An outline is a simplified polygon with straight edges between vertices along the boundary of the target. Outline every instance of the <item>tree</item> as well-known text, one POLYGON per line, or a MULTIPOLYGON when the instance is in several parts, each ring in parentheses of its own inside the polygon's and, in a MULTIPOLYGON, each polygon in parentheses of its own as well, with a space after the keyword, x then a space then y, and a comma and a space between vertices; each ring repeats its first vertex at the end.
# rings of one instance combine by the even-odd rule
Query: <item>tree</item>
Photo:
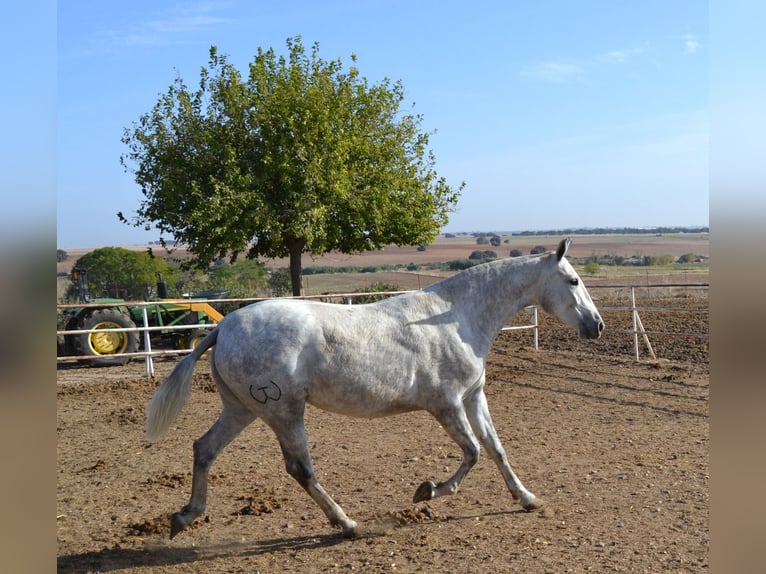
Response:
POLYGON ((510 250, 510 257, 516 257, 521 256, 524 254, 523 253, 520 249, 516 248, 510 250))
POLYGON ((84 255, 77 260, 74 267, 84 267, 88 273, 89 292, 96 298, 103 295, 134 300, 146 299, 150 298, 157 283, 157 274, 161 273, 172 289, 176 275, 175 270, 160 257, 156 257, 149 251, 143 252, 130 250, 118 247, 107 247, 94 250, 84 255))
POLYGON ((531 254, 539 254, 544 253, 548 250, 542 245, 538 245, 533 247, 530 251, 531 254))
POLYGON ((56 254, 56 258, 57 262, 61 262, 65 261, 68 257, 69 256, 67 252, 66 251, 61 249, 57 249, 56 254))
POLYGON ((179 76, 151 110, 124 132, 122 140, 130 150, 120 158, 126 170, 133 173, 144 197, 132 221, 117 213, 122 222, 170 234, 190 249, 193 263, 203 266, 220 257, 289 257, 293 294, 300 295, 301 253, 320 255, 331 250, 352 253, 378 249, 386 245, 418 245, 431 243, 447 220, 465 184, 453 189, 435 170, 435 157, 428 147, 431 134, 421 130, 422 116, 399 112, 405 93, 401 81, 370 85, 354 65, 345 70, 341 60, 323 61, 316 43, 308 55, 299 37, 287 39, 288 57, 259 48, 246 78, 211 46, 209 66, 201 70, 199 88, 192 92, 179 76))

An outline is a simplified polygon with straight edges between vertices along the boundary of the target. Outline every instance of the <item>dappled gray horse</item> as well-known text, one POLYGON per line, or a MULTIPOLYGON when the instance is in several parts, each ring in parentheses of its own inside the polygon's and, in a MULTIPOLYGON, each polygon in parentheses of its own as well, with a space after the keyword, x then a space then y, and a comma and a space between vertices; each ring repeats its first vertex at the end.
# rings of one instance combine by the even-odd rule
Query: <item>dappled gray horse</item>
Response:
POLYGON ((195 362, 212 346, 211 368, 223 405, 222 413, 208 432, 195 441, 192 491, 189 503, 172 517, 171 539, 205 510, 209 469, 220 451, 256 418, 260 418, 276 433, 288 471, 322 509, 332 525, 340 526, 344 536, 354 536, 356 525, 318 483, 311 461, 304 424, 305 403, 330 411, 358 417, 377 417, 418 410, 430 412, 462 450, 463 460, 453 476, 437 484, 427 480, 415 490, 414 503, 454 493, 478 459, 481 444, 498 467, 512 495, 526 511, 540 507, 542 502, 526 489, 514 473, 493 426, 484 392, 486 359, 497 333, 521 308, 536 304, 577 330, 581 338, 599 338, 605 325, 578 275, 564 257, 571 240, 562 240, 555 252, 495 261, 479 265, 423 289, 366 305, 344 305, 285 299, 262 301, 228 314, 194 350, 180 361, 149 401, 145 431, 149 440, 159 440, 177 416, 189 397, 195 362))

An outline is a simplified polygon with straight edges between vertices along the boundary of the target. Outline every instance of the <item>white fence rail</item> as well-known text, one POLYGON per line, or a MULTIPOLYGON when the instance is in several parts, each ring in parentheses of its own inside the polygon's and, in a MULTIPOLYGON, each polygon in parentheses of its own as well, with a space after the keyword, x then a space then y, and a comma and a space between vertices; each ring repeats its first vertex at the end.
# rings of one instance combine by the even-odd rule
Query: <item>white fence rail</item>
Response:
MULTIPOLYGON (((601 311, 631 311, 633 323, 633 329, 619 331, 633 336, 635 359, 640 360, 640 339, 644 342, 652 357, 657 359, 649 339, 650 334, 660 334, 668 336, 708 338, 708 333, 676 333, 664 331, 649 331, 645 330, 638 311, 657 311, 680 312, 676 309, 655 307, 637 307, 635 294, 636 289, 657 288, 672 288, 705 289, 709 288, 709 283, 659 283, 655 284, 632 284, 594 285, 589 287, 590 291, 605 289, 630 289, 630 306, 599 306, 601 311)), ((169 349, 151 350, 151 333, 159 331, 178 331, 215 328, 215 324, 191 324, 160 326, 150 326, 146 309, 159 302, 122 302, 118 306, 135 307, 142 307, 143 324, 134 328, 97 329, 99 333, 114 332, 139 332, 143 337, 144 349, 133 353, 110 354, 109 357, 145 358, 147 376, 154 376, 153 357, 180 355, 190 353, 191 349, 169 349)), ((296 297, 302 299, 339 300, 352 305, 355 298, 375 296, 392 296, 406 293, 411 291, 392 291, 368 293, 349 293, 296 297)), ((539 346, 539 336, 538 311, 536 306, 531 306, 524 309, 529 315, 529 323, 504 327, 502 331, 533 330, 533 346, 536 351, 539 346)), ((194 300, 194 303, 205 303, 216 304, 229 303, 248 304, 264 300, 268 298, 233 298, 229 299, 194 300)), ((99 355, 74 355, 57 357, 57 363, 65 362, 95 360, 104 357, 99 355)), ((56 309, 92 307, 103 308, 105 304, 59 304, 56 309)), ((57 336, 78 335, 96 332, 95 330, 57 330, 57 336)), ((181 300, 163 300, 162 304, 189 304, 188 298, 181 300)))
POLYGON ((644 342, 651 357, 656 360, 656 355, 649 339, 649 335, 654 334, 676 337, 710 338, 708 333, 673 332, 652 330, 645 330, 638 311, 695 312, 705 312, 701 309, 683 311, 669 307, 639 307, 636 303, 636 289, 643 289, 662 288, 709 289, 709 283, 705 282, 698 283, 674 283, 630 284, 613 284, 593 285, 588 287, 589 291, 604 289, 619 290, 617 289, 630 290, 630 306, 615 307, 611 306, 599 306, 600 311, 630 311, 632 320, 632 330, 617 330, 620 332, 632 335, 635 360, 640 361, 640 352, 639 335, 644 342))

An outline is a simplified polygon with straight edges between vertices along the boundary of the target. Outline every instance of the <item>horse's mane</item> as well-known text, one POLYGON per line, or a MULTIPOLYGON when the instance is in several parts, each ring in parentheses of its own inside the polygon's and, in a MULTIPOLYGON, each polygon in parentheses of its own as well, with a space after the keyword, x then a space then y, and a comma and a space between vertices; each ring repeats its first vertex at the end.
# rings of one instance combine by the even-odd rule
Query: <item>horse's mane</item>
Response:
POLYGON ((542 253, 498 259, 478 264, 436 282, 423 289, 423 291, 436 291, 444 289, 449 289, 452 284, 456 284, 468 281, 470 282, 472 277, 477 276, 486 275, 497 269, 502 268, 504 273, 509 274, 513 274, 520 267, 524 266, 532 261, 541 259, 552 254, 553 252, 542 253))

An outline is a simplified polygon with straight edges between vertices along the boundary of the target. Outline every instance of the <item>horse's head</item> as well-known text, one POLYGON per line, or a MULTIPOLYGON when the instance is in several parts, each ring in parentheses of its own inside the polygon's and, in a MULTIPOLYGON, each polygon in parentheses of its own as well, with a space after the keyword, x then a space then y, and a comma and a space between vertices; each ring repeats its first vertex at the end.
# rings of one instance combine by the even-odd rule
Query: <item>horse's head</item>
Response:
POLYGON ((544 263, 547 267, 539 299, 540 304, 545 311, 552 314, 564 323, 578 330, 579 337, 592 339, 599 338, 605 327, 604 323, 585 286, 575 270, 564 256, 572 240, 568 238, 561 241, 555 253, 546 254, 544 263))

